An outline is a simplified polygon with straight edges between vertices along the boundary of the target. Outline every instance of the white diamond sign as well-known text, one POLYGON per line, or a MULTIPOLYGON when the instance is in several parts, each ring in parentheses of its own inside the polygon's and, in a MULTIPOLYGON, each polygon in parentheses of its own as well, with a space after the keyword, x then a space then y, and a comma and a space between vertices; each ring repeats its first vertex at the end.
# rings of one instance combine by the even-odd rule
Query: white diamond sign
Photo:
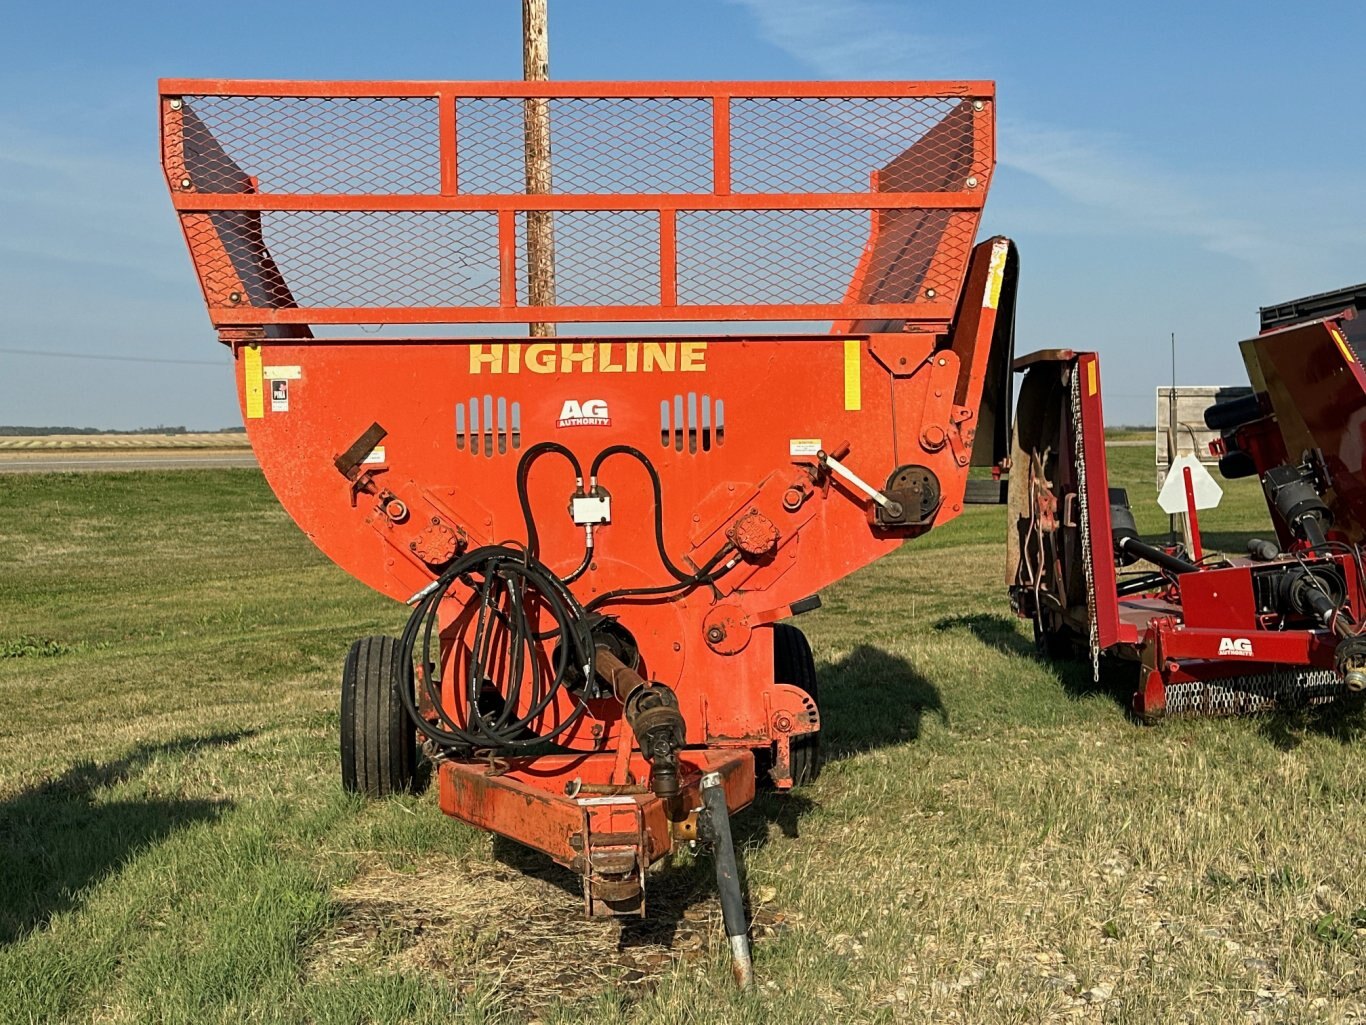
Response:
POLYGON ((1169 514, 1186 513, 1188 508, 1184 475, 1184 469, 1190 468, 1194 501, 1196 510, 1217 507, 1222 497, 1222 488, 1195 455, 1183 455, 1175 458, 1159 492, 1158 505, 1169 514))

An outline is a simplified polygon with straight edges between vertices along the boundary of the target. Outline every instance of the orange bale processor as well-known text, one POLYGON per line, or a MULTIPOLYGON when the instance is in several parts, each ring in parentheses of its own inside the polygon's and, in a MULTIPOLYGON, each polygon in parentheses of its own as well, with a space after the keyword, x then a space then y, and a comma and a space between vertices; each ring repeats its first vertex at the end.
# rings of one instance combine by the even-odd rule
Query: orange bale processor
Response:
POLYGON ((994 167, 994 91, 991 83, 521 83, 161 81, 162 165, 215 328, 234 354, 242 415, 266 478, 297 525, 336 563, 412 610, 399 636, 357 640, 343 667, 341 756, 345 786, 377 796, 409 786, 421 742, 445 813, 536 848, 582 875, 588 914, 643 915, 646 870, 680 844, 712 842, 738 975, 748 977, 748 950, 728 815, 750 803, 761 780, 783 790, 815 778, 821 720, 814 662, 803 634, 785 620, 819 605, 818 590, 960 513, 968 500, 1000 500, 1008 427, 1016 251, 1004 237, 973 244, 994 167), (529 194, 524 145, 532 108, 549 111, 553 176, 529 194), (581 334, 526 338, 526 324, 580 325, 581 334), (552 273, 532 290, 527 266, 548 256, 552 273), (970 466, 994 466, 994 475, 969 482, 970 466))

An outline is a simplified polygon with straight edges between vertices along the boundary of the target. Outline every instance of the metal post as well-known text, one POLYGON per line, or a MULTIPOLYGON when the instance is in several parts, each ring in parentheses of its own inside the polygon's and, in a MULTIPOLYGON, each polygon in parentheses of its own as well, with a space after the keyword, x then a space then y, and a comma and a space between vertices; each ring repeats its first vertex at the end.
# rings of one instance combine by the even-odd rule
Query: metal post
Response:
MULTIPOLYGON (((555 263, 553 215, 550 211, 525 211, 529 306, 555 306, 555 263)), ((549 101, 543 97, 528 97, 524 102, 524 142, 525 190, 528 195, 549 194, 552 189, 549 101)), ((523 0, 523 68, 525 81, 548 81, 548 23, 547 0, 523 0)), ((553 337, 556 333, 554 324, 530 323, 530 334, 534 337, 553 337)))
POLYGON ((753 986, 753 969, 743 895, 730 825, 729 815, 721 775, 714 772, 703 776, 701 780, 701 795, 713 844, 718 886, 723 912, 723 919, 732 955, 732 969, 737 985, 744 990, 753 986))
MULTIPOLYGON (((1168 399, 1168 426, 1167 431, 1168 473, 1170 473, 1178 451, 1176 384, 1176 357, 1175 336, 1173 331, 1170 336, 1171 370, 1170 388, 1168 399)), ((1169 514, 1169 533, 1172 541, 1176 541, 1178 520, 1176 514, 1169 514)))

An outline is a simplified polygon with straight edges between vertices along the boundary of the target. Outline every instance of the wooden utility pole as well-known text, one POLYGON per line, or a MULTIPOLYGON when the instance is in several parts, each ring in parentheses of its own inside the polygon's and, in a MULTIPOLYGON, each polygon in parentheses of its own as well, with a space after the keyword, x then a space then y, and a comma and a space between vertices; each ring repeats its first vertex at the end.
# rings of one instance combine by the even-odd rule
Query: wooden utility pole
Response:
MULTIPOLYGON (((528 268, 528 301, 531 306, 555 306, 555 260, 553 214, 548 211, 526 211, 525 215, 528 268)), ((524 102, 524 142, 525 190, 527 195, 548 194, 552 188, 549 101, 544 98, 527 98, 524 102)), ((525 81, 548 81, 548 23, 547 0, 523 0, 523 68, 525 81)), ((530 323, 530 334, 534 337, 553 337, 556 333, 554 324, 530 323)))

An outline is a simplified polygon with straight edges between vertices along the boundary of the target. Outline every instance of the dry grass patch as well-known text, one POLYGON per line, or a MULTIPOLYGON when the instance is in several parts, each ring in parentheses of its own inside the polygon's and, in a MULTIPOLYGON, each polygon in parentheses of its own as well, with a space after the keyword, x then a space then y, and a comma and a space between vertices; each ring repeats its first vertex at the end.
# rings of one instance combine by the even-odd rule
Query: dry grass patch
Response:
MULTIPOLYGON (((504 1008, 533 1015, 555 1009, 565 1010, 606 990, 634 1003, 669 973, 700 974, 725 947, 720 905, 708 881, 694 871, 667 868, 651 873, 647 890, 649 914, 645 920, 585 919, 578 877, 532 854, 500 844, 504 860, 487 862, 434 857, 396 867, 373 857, 351 881, 333 891, 333 924, 307 954, 308 973, 320 980, 359 968, 372 971, 428 974, 445 980, 463 995, 495 990, 504 1008)), ((756 946, 791 929, 795 917, 760 903, 754 909, 756 946)), ((760 888, 757 896, 773 898, 772 888, 760 888)))

